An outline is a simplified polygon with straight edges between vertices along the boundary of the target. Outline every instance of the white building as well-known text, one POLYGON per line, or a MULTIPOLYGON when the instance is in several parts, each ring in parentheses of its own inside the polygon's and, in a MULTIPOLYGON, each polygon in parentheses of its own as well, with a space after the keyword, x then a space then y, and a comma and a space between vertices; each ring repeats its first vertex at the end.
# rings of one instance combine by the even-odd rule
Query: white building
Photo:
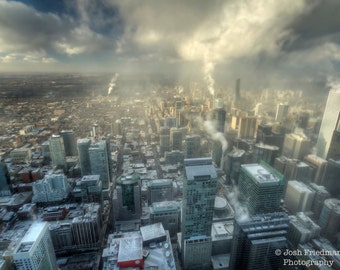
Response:
POLYGON ((303 212, 310 211, 312 206, 313 200, 316 192, 303 183, 295 180, 290 180, 292 181, 288 181, 287 187, 284 199, 285 204, 288 209, 291 213, 295 214, 298 212, 303 212))
POLYGON ((56 260, 55 253, 48 229, 48 222, 34 222, 31 226, 19 244, 13 255, 13 261, 15 265, 18 270, 53 270, 58 269, 56 260))

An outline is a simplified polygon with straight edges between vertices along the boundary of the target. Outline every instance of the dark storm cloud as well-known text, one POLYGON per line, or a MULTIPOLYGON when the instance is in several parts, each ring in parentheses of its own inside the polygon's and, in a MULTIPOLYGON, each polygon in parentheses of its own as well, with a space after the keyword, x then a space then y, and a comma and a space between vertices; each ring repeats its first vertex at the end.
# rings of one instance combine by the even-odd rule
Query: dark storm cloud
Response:
POLYGON ((296 36, 296 40, 290 44, 286 44, 283 49, 288 51, 291 50, 299 50, 304 49, 310 47, 314 47, 324 43, 328 43, 332 42, 336 44, 340 44, 340 18, 338 15, 340 8, 340 1, 334 0, 312 0, 307 4, 312 7, 308 13, 302 14, 293 21, 290 26, 296 36))
POLYGON ((55 58, 53 62, 58 61, 58 55, 74 55, 100 52, 104 50, 114 50, 118 36, 118 26, 112 27, 114 19, 110 19, 100 21, 99 18, 105 18, 104 14, 109 18, 113 11, 104 11, 107 13, 98 15, 99 9, 97 9, 97 18, 96 23, 88 23, 95 17, 84 19, 77 9, 73 11, 71 7, 66 7, 65 12, 56 13, 51 10, 48 12, 42 12, 35 9, 34 6, 29 6, 22 3, 13 1, 9 2, 4 1, 0 3, 0 56, 3 62, 8 62, 12 60, 20 61, 21 58, 27 62, 32 59, 37 60, 37 56, 45 57, 45 60, 55 58), (36 55, 30 59, 29 55, 36 55), (103 35, 109 32, 110 30, 110 35, 103 35))
POLYGON ((177 74, 194 74, 205 79, 209 91, 213 92, 215 81, 221 78, 232 81, 239 77, 244 77, 244 84, 255 86, 257 78, 262 78, 257 87, 274 86, 279 82, 300 81, 310 82, 324 80, 328 76, 337 76, 340 59, 339 33, 340 21, 336 13, 340 5, 337 0, 324 1, 320 0, 219 0, 215 1, 197 0, 161 0, 155 1, 121 0, 89 0, 57 1, 49 7, 44 0, 21 0, 21 2, 11 1, 0 1, 0 61, 7 63, 21 60, 26 55, 26 61, 36 61, 40 58, 46 63, 59 61, 59 64, 70 63, 72 59, 77 59, 82 65, 103 64, 103 71, 109 66, 130 69, 157 70, 177 74))

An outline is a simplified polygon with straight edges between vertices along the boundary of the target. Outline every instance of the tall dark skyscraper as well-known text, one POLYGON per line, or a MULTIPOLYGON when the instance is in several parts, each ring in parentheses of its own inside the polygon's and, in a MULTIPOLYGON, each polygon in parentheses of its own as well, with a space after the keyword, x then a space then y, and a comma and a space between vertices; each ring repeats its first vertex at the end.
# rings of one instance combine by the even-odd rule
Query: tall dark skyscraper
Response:
POLYGON ((91 144, 91 143, 90 139, 84 138, 82 139, 78 139, 77 141, 77 145, 79 157, 79 160, 81 171, 82 176, 91 174, 91 166, 89 152, 89 148, 91 144))
POLYGON ((225 128, 226 112, 224 109, 220 108, 217 108, 213 110, 213 120, 216 121, 216 128, 218 132, 224 133, 225 128))
POLYGON ((190 269, 196 267, 202 267, 198 269, 210 269, 211 253, 212 248, 211 229, 216 191, 217 177, 216 170, 213 165, 211 158, 199 158, 195 159, 185 159, 184 163, 185 169, 185 175, 183 193, 182 233, 181 238, 182 264, 183 262, 184 269, 190 269))
POLYGON ((250 219, 242 221, 235 221, 234 228, 234 232, 229 269, 234 270, 274 270, 279 269, 279 266, 282 265, 282 257, 275 255, 275 250, 285 250, 287 245, 286 236, 289 226, 289 219, 287 213, 275 212, 276 213, 271 213, 252 216, 250 219))
POLYGON ((66 156, 77 156, 78 154, 76 144, 75 136, 73 131, 71 130, 64 130, 60 132, 60 134, 63 139, 65 151, 66 156))

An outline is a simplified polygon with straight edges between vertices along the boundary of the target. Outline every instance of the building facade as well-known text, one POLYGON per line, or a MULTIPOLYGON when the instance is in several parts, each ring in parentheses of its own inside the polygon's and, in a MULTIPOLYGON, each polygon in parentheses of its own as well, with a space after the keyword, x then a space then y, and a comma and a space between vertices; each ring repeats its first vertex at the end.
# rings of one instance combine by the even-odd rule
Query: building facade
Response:
POLYGON ((320 129, 316 146, 317 150, 317 155, 322 158, 327 159, 334 131, 340 132, 339 120, 340 114, 339 103, 340 105, 340 89, 334 90, 333 88, 329 93, 320 129))
POLYGON ((196 159, 185 159, 184 163, 185 169, 185 177, 183 191, 183 203, 181 244, 182 260, 184 269, 199 266, 203 269, 209 269, 210 265, 212 248, 211 229, 213 218, 217 179, 216 169, 213 166, 211 158, 198 158, 196 159))
POLYGON ((244 202, 248 209, 251 214, 267 213, 274 212, 278 211, 283 193, 284 185, 284 176, 276 170, 264 162, 260 162, 259 164, 245 164, 241 165, 241 168, 238 183, 242 201, 244 202))
POLYGON ((31 226, 21 241, 17 248, 13 254, 13 261, 15 265, 17 270, 53 270, 58 269, 58 266, 56 260, 54 248, 52 242, 48 228, 48 222, 34 222, 31 226))
POLYGON ((279 212, 272 213, 255 215, 249 219, 241 221, 237 219, 234 224, 234 232, 229 269, 234 270, 254 270, 270 270, 279 269, 280 264, 282 267, 282 258, 275 254, 275 250, 285 250, 287 246, 287 242, 286 237, 289 226, 289 219, 287 214, 279 212))

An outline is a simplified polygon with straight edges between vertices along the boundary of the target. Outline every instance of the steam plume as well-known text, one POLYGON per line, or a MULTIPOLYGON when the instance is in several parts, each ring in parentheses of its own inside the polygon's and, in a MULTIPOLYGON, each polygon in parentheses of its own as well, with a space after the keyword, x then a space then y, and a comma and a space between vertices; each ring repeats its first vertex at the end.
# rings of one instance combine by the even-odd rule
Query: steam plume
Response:
POLYGON ((109 85, 108 91, 108 95, 110 95, 113 89, 116 85, 116 82, 119 76, 119 74, 117 73, 115 73, 112 78, 109 85))
POLYGON ((206 131, 210 136, 212 139, 220 142, 222 146, 222 156, 225 151, 226 151, 228 147, 228 143, 223 133, 216 130, 215 124, 212 120, 208 119, 209 120, 204 121, 204 127, 206 131))
POLYGON ((227 195, 227 197, 230 203, 233 207, 235 212, 235 219, 242 221, 247 220, 249 217, 249 212, 247 208, 241 204, 239 200, 238 199, 239 195, 239 191, 237 186, 234 182, 233 185, 231 192, 230 191, 227 195))
POLYGON ((214 96, 214 86, 215 82, 213 77, 214 67, 215 69, 215 64, 211 61, 206 58, 208 57, 205 57, 204 62, 203 70, 204 78, 207 84, 208 90, 211 95, 214 96))

